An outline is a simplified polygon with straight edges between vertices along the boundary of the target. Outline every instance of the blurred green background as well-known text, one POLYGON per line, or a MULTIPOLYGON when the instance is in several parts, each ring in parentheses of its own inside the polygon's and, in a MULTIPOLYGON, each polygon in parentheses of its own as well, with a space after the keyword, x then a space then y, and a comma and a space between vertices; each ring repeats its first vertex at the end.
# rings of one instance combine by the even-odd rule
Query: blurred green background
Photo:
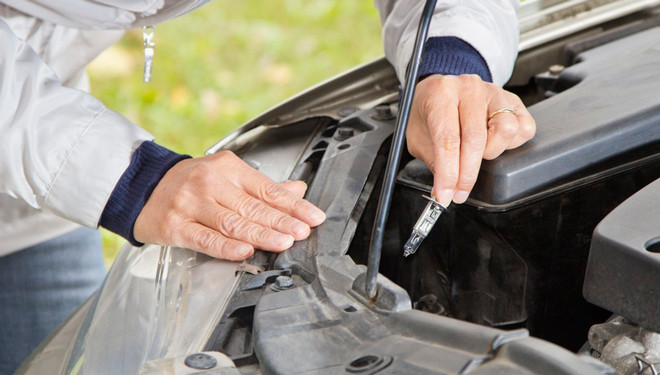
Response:
MULTIPOLYGON (((152 133, 158 143, 178 152, 198 156, 232 130, 263 111, 306 88, 348 69, 382 55, 379 18, 371 0, 310 0, 242 1, 215 0, 192 13, 155 27, 156 46, 152 82, 142 83, 143 45, 141 29, 129 31, 120 42, 106 51, 89 66, 93 94, 110 108, 122 114, 152 133)), ((109 265, 125 241, 104 229, 103 235, 105 260, 109 265)))

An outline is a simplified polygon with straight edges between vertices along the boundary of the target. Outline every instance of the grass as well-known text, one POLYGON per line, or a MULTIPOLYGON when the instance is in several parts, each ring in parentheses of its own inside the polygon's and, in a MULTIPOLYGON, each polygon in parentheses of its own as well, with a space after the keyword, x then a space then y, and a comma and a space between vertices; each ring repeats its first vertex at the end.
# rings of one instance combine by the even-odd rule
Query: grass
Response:
MULTIPOLYGON (((308 87, 359 64, 383 55, 379 19, 371 1, 341 0, 332 1, 322 0, 238 1, 216 0, 190 14, 155 27, 156 46, 152 82, 142 83, 142 30, 130 30, 122 40, 99 57, 89 68, 93 94, 108 106, 151 132, 159 144, 181 153, 200 157, 207 148, 250 118, 308 87)), ((109 265, 125 241, 104 230, 104 255, 109 265)))

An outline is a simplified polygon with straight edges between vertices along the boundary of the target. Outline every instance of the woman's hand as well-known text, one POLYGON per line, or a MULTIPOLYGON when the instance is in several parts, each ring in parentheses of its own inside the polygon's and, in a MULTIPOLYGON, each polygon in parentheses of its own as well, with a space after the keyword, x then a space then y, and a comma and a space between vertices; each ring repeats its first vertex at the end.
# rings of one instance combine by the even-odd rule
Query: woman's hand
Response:
POLYGON ((480 77, 475 75, 448 76, 432 75, 418 82, 406 135, 408 149, 411 154, 425 162, 434 174, 433 195, 445 208, 450 202, 461 203, 466 201, 476 181, 482 159, 491 160, 502 154, 506 150, 518 147, 534 136, 536 127, 533 119, 523 104, 519 97, 495 85, 482 81, 480 77), (495 114, 500 109, 507 109, 495 114))
POLYGON ((230 151, 224 151, 217 154, 199 158, 183 160, 170 169, 156 187, 138 217, 134 227, 134 237, 141 242, 156 244, 165 244, 193 249, 217 258, 233 260, 242 260, 252 255, 255 248, 276 252, 281 252, 291 247, 295 241, 309 237, 311 227, 319 226, 325 219, 324 212, 302 198, 307 188, 303 182, 297 181, 278 184, 248 165, 230 151))

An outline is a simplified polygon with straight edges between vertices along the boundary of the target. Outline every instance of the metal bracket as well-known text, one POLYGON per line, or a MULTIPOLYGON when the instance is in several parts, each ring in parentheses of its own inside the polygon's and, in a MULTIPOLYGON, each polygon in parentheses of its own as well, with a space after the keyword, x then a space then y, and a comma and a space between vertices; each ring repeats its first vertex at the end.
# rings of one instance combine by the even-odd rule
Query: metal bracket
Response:
POLYGON ((235 275, 238 275, 239 272, 245 272, 254 275, 260 274, 260 273, 264 272, 264 268, 259 266, 247 263, 240 263, 235 271, 235 275))

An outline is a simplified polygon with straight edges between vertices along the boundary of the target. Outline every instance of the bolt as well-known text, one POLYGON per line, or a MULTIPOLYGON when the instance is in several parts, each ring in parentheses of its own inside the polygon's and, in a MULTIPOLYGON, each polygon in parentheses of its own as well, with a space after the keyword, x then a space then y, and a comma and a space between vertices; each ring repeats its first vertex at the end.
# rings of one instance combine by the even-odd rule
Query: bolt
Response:
POLYGON ((565 67, 563 65, 555 64, 556 65, 551 65, 549 68, 549 73, 552 75, 560 75, 563 71, 565 67))
POLYGON ((293 279, 289 276, 278 276, 275 281, 277 286, 281 288, 289 288, 293 286, 293 279))
POLYGON ((344 107, 346 108, 342 108, 338 111, 338 115, 342 117, 345 117, 350 115, 356 112, 359 109, 352 107, 344 107))
POLYGON ((352 128, 343 126, 338 128, 334 136, 335 139, 341 141, 345 140, 353 136, 354 135, 354 131, 352 128))
POLYGON ((373 112, 370 116, 374 119, 379 121, 383 121, 388 120, 394 118, 394 116, 391 110, 389 105, 385 104, 383 104, 375 107, 373 112))
POLYGON ((294 283, 292 277, 283 275, 277 277, 274 284, 271 285, 271 289, 275 291, 279 291, 288 289, 292 287, 294 283))
POLYGON ((195 353, 187 356, 184 362, 186 366, 194 369, 205 370, 213 368, 217 365, 217 360, 213 357, 207 354, 203 353, 195 353))

